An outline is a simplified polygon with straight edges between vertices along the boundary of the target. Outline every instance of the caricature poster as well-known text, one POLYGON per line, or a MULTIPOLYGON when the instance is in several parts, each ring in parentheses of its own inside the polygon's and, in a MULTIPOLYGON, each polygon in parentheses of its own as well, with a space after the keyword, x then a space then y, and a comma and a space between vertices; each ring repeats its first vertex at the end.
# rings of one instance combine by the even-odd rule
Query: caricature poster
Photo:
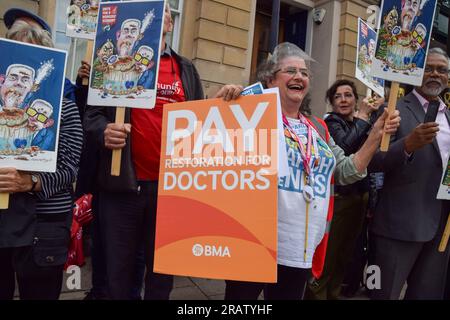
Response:
POLYGON ((92 40, 95 38, 95 34, 97 25, 97 21, 99 4, 99 0, 71 0, 68 8, 67 9, 67 20, 66 35, 69 37, 82 38, 92 40))
POLYGON ((59 132, 61 103, 63 95, 64 75, 67 52, 4 39, 0 39, 0 51, 2 55, 0 62, 0 167, 14 167, 20 170, 47 172, 52 172, 56 170, 57 147, 59 132))
POLYGON ((436 0, 383 0, 381 11, 381 18, 379 22, 377 44, 375 56, 372 68, 372 75, 384 79, 417 86, 421 85, 427 52, 431 36, 436 4, 436 0))
POLYGON ((358 29, 357 52, 355 73, 355 77, 359 80, 365 85, 376 93, 380 96, 384 97, 384 81, 385 80, 373 77, 370 75, 372 64, 373 58, 375 54, 376 42, 376 32, 366 23, 360 18, 358 20, 358 29))
POLYGON ((437 199, 446 200, 450 200, 450 157, 445 164, 442 177, 437 196, 437 199))
POLYGON ((97 30, 95 41, 88 97, 88 104, 93 105, 144 108, 153 108, 156 100, 156 87, 159 63, 158 61, 161 44, 164 9, 165 2, 157 0, 147 0, 145 1, 121 2, 112 2, 100 3, 97 30))
POLYGON ((441 94, 441 98, 443 101, 447 106, 450 110, 450 81, 449 79, 447 89, 442 92, 441 94))

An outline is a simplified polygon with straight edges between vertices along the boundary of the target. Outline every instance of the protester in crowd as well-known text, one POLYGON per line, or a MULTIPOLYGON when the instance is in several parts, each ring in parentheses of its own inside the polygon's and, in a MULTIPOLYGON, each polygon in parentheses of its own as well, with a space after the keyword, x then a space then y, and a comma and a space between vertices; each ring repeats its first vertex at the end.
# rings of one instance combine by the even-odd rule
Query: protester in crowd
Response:
MULTIPOLYGON (((0 212, 0 300, 13 299, 16 278, 19 289, 20 299, 58 299, 62 288, 63 268, 67 258, 73 202, 72 196, 73 190, 72 185, 76 177, 82 142, 82 129, 76 106, 65 98, 62 102, 56 173, 18 171, 14 168, 0 168, 0 193, 10 193, 9 208, 0 212)), ((8 29, 6 37, 10 39, 49 47, 53 46, 49 26, 41 18, 23 10, 14 8, 5 12, 4 21, 8 29)))
MULTIPOLYGON (((341 295, 350 298, 356 295, 361 288, 365 285, 365 276, 364 276, 367 265, 371 265, 370 261, 371 255, 371 241, 369 227, 371 220, 374 207, 378 200, 378 191, 382 188, 383 182, 383 172, 374 172, 368 171, 368 199, 367 208, 361 231, 355 243, 355 247, 350 260, 346 267, 344 279, 342 285, 341 295)), ((382 104, 385 100, 377 94, 374 94, 373 99, 374 103, 378 105, 382 104)), ((370 119, 373 124, 374 117, 375 117, 383 111, 383 109, 380 105, 377 112, 372 112, 370 119)), ((384 97, 388 97, 389 93, 385 92, 384 97)), ((386 92, 390 88, 384 87, 386 92)))
MULTIPOLYGON (((114 124, 116 108, 88 106, 85 115, 85 127, 88 140, 95 142, 99 148, 98 171, 96 182, 99 190, 98 197, 98 206, 101 228, 106 247, 106 256, 108 291, 109 297, 113 299, 128 299, 133 285, 135 275, 134 271, 137 251, 144 245, 146 268, 144 299, 168 299, 172 288, 173 276, 153 273, 153 260, 155 233, 156 213, 163 106, 166 103, 203 99, 203 91, 198 73, 191 62, 175 53, 166 43, 161 51, 158 79, 158 87, 170 88, 177 87, 177 83, 181 84, 180 90, 158 90, 155 109, 126 109, 125 124, 114 124), (110 176, 112 151, 122 149, 121 172, 119 177, 110 176)), ((173 27, 169 4, 165 9, 163 33, 163 42, 167 34, 173 27)))
MULTIPOLYGON (((80 162, 80 167, 76 184, 75 195, 76 199, 86 194, 92 194, 91 208, 93 216, 92 222, 87 230, 83 234, 89 235, 89 247, 92 271, 91 276, 91 287, 85 298, 87 300, 103 300, 107 299, 106 265, 103 240, 100 230, 98 207, 98 192, 95 181, 98 168, 96 164, 100 153, 99 146, 85 135, 83 138, 83 147, 80 162)), ((82 61, 78 71, 76 82, 75 100, 79 111, 83 126, 84 127, 85 112, 87 107, 88 83, 83 84, 83 79, 89 79, 90 75, 90 64, 86 61, 82 61)))
MULTIPOLYGON (((335 195, 334 212, 330 232, 323 273, 321 277, 309 285, 306 295, 308 299, 335 300, 339 297, 347 266, 352 257, 356 241, 361 232, 367 210, 369 184, 368 177, 358 182, 344 186, 335 186, 335 195)), ((358 111, 357 109, 358 94, 354 82, 347 80, 336 80, 326 93, 326 98, 331 105, 333 111, 327 114, 325 121, 336 144, 343 149, 346 157, 357 152, 367 138, 375 117, 371 117, 372 113, 377 110, 384 100, 375 100, 370 97, 364 98, 358 111)))
POLYGON ((378 152, 373 159, 372 167, 385 173, 384 182, 374 214, 372 229, 375 245, 375 264, 381 268, 381 288, 372 290, 372 298, 377 299, 399 299, 401 291, 407 281, 406 299, 442 299, 445 285, 449 256, 449 248, 443 253, 437 251, 450 210, 450 201, 436 199, 443 171, 443 163, 448 160, 450 148, 450 112, 438 95, 447 87, 449 66, 447 53, 438 48, 431 48, 428 53, 422 84, 397 102, 397 107, 402 117, 402 121, 398 130, 392 138, 388 153, 378 152), (439 102, 439 111, 435 122, 422 123, 429 105, 434 101, 439 102))
MULTIPOLYGON (((316 278, 321 275, 327 239, 326 229, 332 214, 333 206, 332 187, 333 175, 338 184, 349 184, 361 179, 366 175, 366 168, 380 143, 385 122, 387 132, 394 133, 400 120, 397 112, 387 121, 387 112, 383 114, 375 124, 367 139, 358 152, 348 157, 344 156, 344 150, 337 146, 328 132, 327 126, 323 121, 311 115, 307 97, 310 87, 310 74, 307 55, 295 45, 290 43, 282 43, 276 47, 273 53, 259 69, 258 78, 268 88, 278 87, 280 95, 288 162, 292 176, 280 177, 278 188, 278 259, 277 283, 271 284, 235 281, 227 281, 225 299, 256 299, 265 287, 265 299, 301 299, 307 282, 311 276, 311 271, 316 278), (292 182, 298 177, 304 182, 298 185, 292 182), (319 187, 318 180, 323 182, 319 187)), ((218 92, 217 97, 234 98, 243 90, 231 85, 226 85, 218 92)))
MULTIPOLYGON (((93 165, 97 162, 100 150, 99 146, 93 141, 89 140, 85 136, 80 163, 80 168, 77 180, 76 193, 77 198, 89 193, 93 195, 92 205, 93 219, 89 229, 90 235, 90 246, 92 273, 91 276, 91 287, 86 295, 85 300, 103 300, 108 299, 107 288, 107 270, 105 254, 105 244, 103 239, 97 203, 98 193, 95 182, 97 166, 93 165)), ((87 104, 88 84, 83 84, 83 79, 89 79, 91 67, 88 61, 82 61, 79 68, 76 82, 78 90, 76 92, 76 102, 82 116, 84 117, 87 104)), ((140 300, 145 270, 144 246, 136 256, 135 278, 132 290, 130 294, 129 298, 133 300, 140 300)))

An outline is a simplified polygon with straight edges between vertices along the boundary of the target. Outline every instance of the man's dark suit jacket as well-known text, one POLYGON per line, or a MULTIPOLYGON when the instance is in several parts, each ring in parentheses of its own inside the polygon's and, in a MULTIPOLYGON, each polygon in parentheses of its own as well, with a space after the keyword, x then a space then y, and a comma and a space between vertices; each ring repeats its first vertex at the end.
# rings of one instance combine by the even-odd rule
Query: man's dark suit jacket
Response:
MULTIPOLYGON (((415 95, 412 92, 398 101, 397 108, 400 112, 401 122, 399 129, 391 139, 389 150, 385 153, 378 151, 371 163, 371 170, 385 172, 384 185, 380 193, 373 220, 372 231, 377 235, 393 239, 407 241, 427 242, 435 237, 441 218, 443 206, 446 206, 445 210, 450 210, 449 201, 436 200, 436 197, 443 172, 443 165, 438 145, 436 140, 413 153, 412 157, 408 159, 404 151, 404 141, 406 136, 411 133, 416 126, 423 122, 425 115, 423 108, 415 95)), ((450 124, 450 111, 446 110, 447 119, 450 124)))

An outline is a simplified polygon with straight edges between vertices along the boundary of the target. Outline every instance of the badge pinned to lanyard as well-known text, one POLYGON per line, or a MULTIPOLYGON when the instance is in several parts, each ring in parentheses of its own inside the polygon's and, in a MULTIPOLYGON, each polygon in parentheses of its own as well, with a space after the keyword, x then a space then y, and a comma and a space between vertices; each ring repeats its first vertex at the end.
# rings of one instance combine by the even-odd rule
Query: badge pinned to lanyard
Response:
MULTIPOLYGON (((294 140, 298 145, 304 168, 306 179, 302 194, 304 198, 307 203, 311 203, 315 198, 314 193, 314 182, 315 182, 313 170, 314 163, 314 159, 312 159, 312 154, 311 150, 313 142, 313 134, 311 125, 308 124, 303 115, 299 114, 299 121, 307 127, 307 145, 305 149, 305 143, 302 143, 301 140, 292 128, 289 123, 286 117, 283 114, 283 122, 286 128, 290 138, 294 140)), ((317 150, 317 147, 314 148, 317 150)))

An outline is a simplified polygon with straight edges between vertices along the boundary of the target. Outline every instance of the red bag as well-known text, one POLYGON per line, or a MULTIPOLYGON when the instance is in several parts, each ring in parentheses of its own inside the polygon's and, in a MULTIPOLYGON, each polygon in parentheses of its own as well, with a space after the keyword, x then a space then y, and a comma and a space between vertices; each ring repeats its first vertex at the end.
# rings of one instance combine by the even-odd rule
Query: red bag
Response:
POLYGON ((91 206, 92 200, 92 194, 86 194, 81 197, 75 201, 75 205, 73 211, 73 217, 71 229, 71 240, 68 253, 68 258, 64 267, 65 271, 70 265, 76 265, 80 267, 84 265, 85 261, 83 249, 83 241, 82 237, 83 233, 83 226, 91 222, 93 218, 91 206))
POLYGON ((73 219, 75 220, 82 225, 84 225, 92 221, 93 217, 91 203, 92 205, 92 194, 85 194, 75 201, 74 206, 75 204, 73 211, 73 219))

